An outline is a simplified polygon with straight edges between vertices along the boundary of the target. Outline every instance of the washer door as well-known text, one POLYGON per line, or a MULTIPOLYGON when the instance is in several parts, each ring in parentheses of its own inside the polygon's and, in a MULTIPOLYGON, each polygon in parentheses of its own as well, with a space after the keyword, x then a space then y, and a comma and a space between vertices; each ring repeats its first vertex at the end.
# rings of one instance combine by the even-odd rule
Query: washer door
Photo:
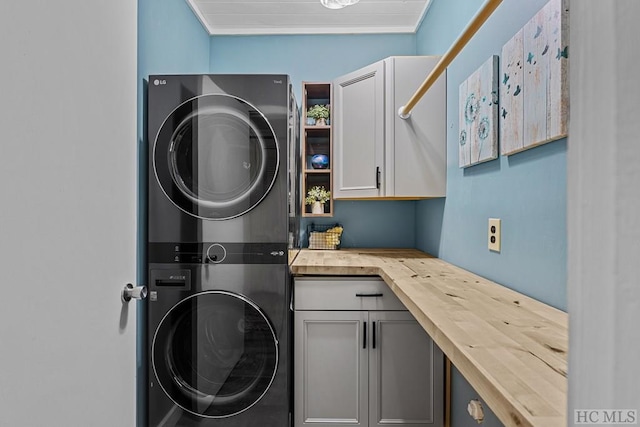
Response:
POLYGON ((229 417, 244 411, 259 401, 269 388, 274 379, 278 363, 278 343, 273 328, 265 315, 254 303, 240 295, 223 291, 211 291, 198 294, 181 301, 168 312, 159 325, 155 334, 152 347, 152 364, 160 385, 171 400, 186 411, 203 417, 216 418, 229 417))
POLYGON ((261 202, 273 185, 278 171, 279 159, 279 150, 274 132, 264 115, 248 102, 236 97, 223 94, 211 94, 197 97, 183 103, 166 118, 159 131, 154 144, 153 153, 155 175, 166 196, 179 208, 191 215, 205 219, 222 220, 237 217, 249 211, 261 202))

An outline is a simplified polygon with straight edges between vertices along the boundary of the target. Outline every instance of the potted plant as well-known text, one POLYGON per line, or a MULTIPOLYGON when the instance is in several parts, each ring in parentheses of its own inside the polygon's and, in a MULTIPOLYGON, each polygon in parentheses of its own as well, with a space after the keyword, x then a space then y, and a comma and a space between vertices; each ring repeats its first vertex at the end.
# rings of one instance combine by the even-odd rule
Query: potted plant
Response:
POLYGON ((312 214, 324 214, 324 204, 329 200, 331 195, 330 191, 327 191, 324 186, 314 186, 309 189, 306 196, 305 200, 305 204, 312 206, 312 214))
POLYGON ((317 126, 322 126, 326 125, 326 119, 329 119, 330 111, 328 106, 320 104, 316 104, 309 108, 307 112, 307 117, 315 118, 317 126))

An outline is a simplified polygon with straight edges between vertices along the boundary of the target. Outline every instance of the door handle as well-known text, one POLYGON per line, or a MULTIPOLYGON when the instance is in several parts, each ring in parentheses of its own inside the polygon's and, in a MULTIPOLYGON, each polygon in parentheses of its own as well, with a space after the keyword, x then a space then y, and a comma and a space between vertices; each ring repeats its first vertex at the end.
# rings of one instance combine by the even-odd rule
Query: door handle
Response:
POLYGON ((383 297, 383 293, 379 293, 367 294, 356 293, 355 296, 358 297, 383 297))
POLYGON ((376 167, 376 178, 375 176, 376 182, 376 188, 379 189, 380 187, 380 167, 376 167))
POLYGON ((141 300, 147 297, 147 286, 139 286, 135 287, 130 283, 128 283, 121 292, 121 299, 123 303, 127 303, 132 299, 136 299, 141 300))

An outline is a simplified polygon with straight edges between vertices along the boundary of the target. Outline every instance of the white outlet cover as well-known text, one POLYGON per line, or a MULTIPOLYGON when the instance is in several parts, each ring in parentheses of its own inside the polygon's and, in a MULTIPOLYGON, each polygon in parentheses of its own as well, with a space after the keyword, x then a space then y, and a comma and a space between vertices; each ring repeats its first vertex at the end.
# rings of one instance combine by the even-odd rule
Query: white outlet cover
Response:
POLYGON ((501 219, 493 218, 489 218, 488 231, 488 249, 495 252, 501 252, 501 219))

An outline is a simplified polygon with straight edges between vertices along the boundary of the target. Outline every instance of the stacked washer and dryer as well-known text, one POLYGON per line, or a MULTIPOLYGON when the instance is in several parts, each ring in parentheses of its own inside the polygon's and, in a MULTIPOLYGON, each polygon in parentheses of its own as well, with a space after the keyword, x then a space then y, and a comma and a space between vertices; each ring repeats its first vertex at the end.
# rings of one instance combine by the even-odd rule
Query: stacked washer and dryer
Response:
POLYGON ((299 213, 298 170, 298 112, 288 75, 153 75, 148 80, 148 240, 147 255, 149 292, 147 310, 148 397, 147 416, 149 426, 259 427, 285 427, 291 424, 291 331, 289 250, 297 246, 299 213))

